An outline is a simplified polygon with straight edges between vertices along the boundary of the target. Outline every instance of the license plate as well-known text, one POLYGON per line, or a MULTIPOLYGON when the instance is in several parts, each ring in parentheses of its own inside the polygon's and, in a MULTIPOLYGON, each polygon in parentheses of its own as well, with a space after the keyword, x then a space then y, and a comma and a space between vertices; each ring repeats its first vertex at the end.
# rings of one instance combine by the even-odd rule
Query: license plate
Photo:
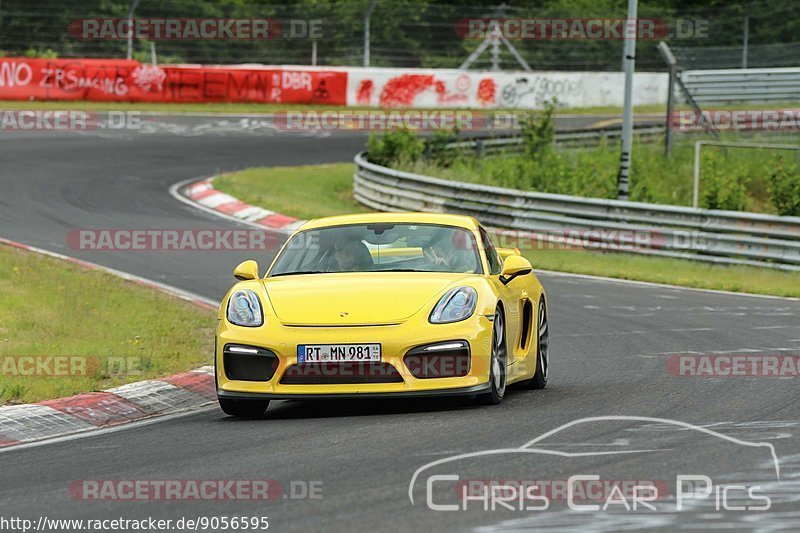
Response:
POLYGON ((297 359, 298 363, 328 362, 377 362, 381 361, 381 345, 377 343, 369 344, 333 344, 311 345, 298 345, 297 350, 297 359))

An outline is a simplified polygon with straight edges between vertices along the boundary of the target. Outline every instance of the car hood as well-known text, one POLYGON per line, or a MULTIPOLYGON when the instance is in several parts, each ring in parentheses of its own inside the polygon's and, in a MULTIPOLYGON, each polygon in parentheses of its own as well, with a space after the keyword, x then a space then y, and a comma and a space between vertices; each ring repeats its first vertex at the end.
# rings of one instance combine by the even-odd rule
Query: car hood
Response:
POLYGON ((442 273, 404 273, 384 272, 380 273, 337 273, 282 276, 264 279, 264 284, 269 300, 278 319, 284 324, 310 326, 316 325, 337 326, 392 324, 403 322, 429 304, 450 286, 471 276, 462 274, 442 273))

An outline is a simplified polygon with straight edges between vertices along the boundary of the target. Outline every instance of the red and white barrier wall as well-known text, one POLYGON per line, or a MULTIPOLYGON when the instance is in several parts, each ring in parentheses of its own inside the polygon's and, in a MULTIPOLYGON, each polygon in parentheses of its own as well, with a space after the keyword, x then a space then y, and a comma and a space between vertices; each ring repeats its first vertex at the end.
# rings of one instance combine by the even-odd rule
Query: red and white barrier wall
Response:
MULTIPOLYGON (((418 107, 521 108, 540 109, 546 101, 557 98, 560 107, 623 106, 624 73, 617 72, 488 72, 441 69, 369 69, 355 68, 348 71, 347 105, 385 107, 418 107)), ((634 83, 634 105, 666 104, 668 75, 659 73, 636 73, 634 83)))
POLYGON ((0 100, 79 100, 100 101, 202 103, 211 102, 253 102, 346 105, 347 75, 345 71, 327 71, 277 66, 245 65, 228 66, 174 65, 153 66, 130 60, 92 59, 45 59, 1 58, 0 63, 0 100))
MULTIPOLYGON (((67 100, 199 103, 214 102, 239 102, 336 105, 382 107, 468 108, 541 108, 543 103, 555 97, 562 108, 622 105, 623 72, 488 72, 439 69, 325 68, 293 66, 237 65, 169 65, 155 66, 127 60, 101 59, 50 59, 0 58, 0 100, 67 100)), ((634 88, 634 105, 661 104, 666 103, 667 75, 660 73, 636 73, 634 88)))

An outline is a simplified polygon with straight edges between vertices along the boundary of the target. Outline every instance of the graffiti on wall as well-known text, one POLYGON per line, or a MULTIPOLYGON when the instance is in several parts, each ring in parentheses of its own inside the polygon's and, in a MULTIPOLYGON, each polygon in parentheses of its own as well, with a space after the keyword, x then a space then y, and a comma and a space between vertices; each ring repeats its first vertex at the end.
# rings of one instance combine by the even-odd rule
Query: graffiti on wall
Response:
MULTIPOLYGON (((518 108, 540 109, 548 102, 556 100, 559 108, 621 105, 623 78, 622 73, 593 72, 505 72, 497 73, 448 70, 378 69, 350 69, 348 85, 348 105, 380 107, 433 107, 518 108)), ((645 73, 637 75, 635 98, 637 105, 661 103, 666 100, 666 75, 645 73)))
POLYGON ((112 101, 191 102, 259 102, 346 105, 347 73, 340 71, 323 71, 294 69, 279 67, 249 68, 191 65, 171 65, 155 66, 128 60, 100 59, 46 59, 0 58, 0 99, 83 100, 112 101))

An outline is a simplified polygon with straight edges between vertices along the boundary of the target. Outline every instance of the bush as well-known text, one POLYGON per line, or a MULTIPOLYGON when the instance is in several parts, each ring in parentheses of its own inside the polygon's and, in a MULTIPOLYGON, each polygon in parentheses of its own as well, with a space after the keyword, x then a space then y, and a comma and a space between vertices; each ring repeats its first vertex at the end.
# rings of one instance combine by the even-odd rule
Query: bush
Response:
POLYGON ((42 50, 33 47, 29 47, 24 53, 25 57, 33 58, 55 59, 58 57, 57 53, 53 50, 49 48, 42 50))
POLYGON ((368 156, 370 161, 378 165, 387 166, 398 163, 403 164, 413 164, 421 158, 425 149, 424 140, 417 138, 415 132, 405 129, 394 131, 389 131, 380 136, 372 134, 369 139, 367 145, 368 156))
POLYGON ((558 100, 546 101, 544 110, 539 114, 530 113, 521 119, 520 127, 524 153, 528 158, 541 164, 553 150, 555 135, 555 123, 553 117, 558 100))
POLYGON ((701 183, 702 195, 701 206, 710 209, 733 210, 745 210, 747 201, 747 189, 746 178, 741 173, 724 168, 723 162, 718 154, 713 152, 707 152, 704 159, 703 171, 701 175, 701 183))
POLYGON ((779 158, 776 164, 768 170, 768 187, 770 199, 772 203, 775 207, 779 215, 794 216, 800 216, 800 178, 798 175, 798 169, 796 165, 788 166, 784 164, 783 160, 779 158))
POLYGON ((447 149, 447 145, 457 139, 458 135, 458 128, 451 131, 443 130, 436 131, 433 138, 425 142, 425 146, 424 151, 427 159, 438 167, 447 168, 451 167, 455 159, 458 154, 458 150, 447 149))

